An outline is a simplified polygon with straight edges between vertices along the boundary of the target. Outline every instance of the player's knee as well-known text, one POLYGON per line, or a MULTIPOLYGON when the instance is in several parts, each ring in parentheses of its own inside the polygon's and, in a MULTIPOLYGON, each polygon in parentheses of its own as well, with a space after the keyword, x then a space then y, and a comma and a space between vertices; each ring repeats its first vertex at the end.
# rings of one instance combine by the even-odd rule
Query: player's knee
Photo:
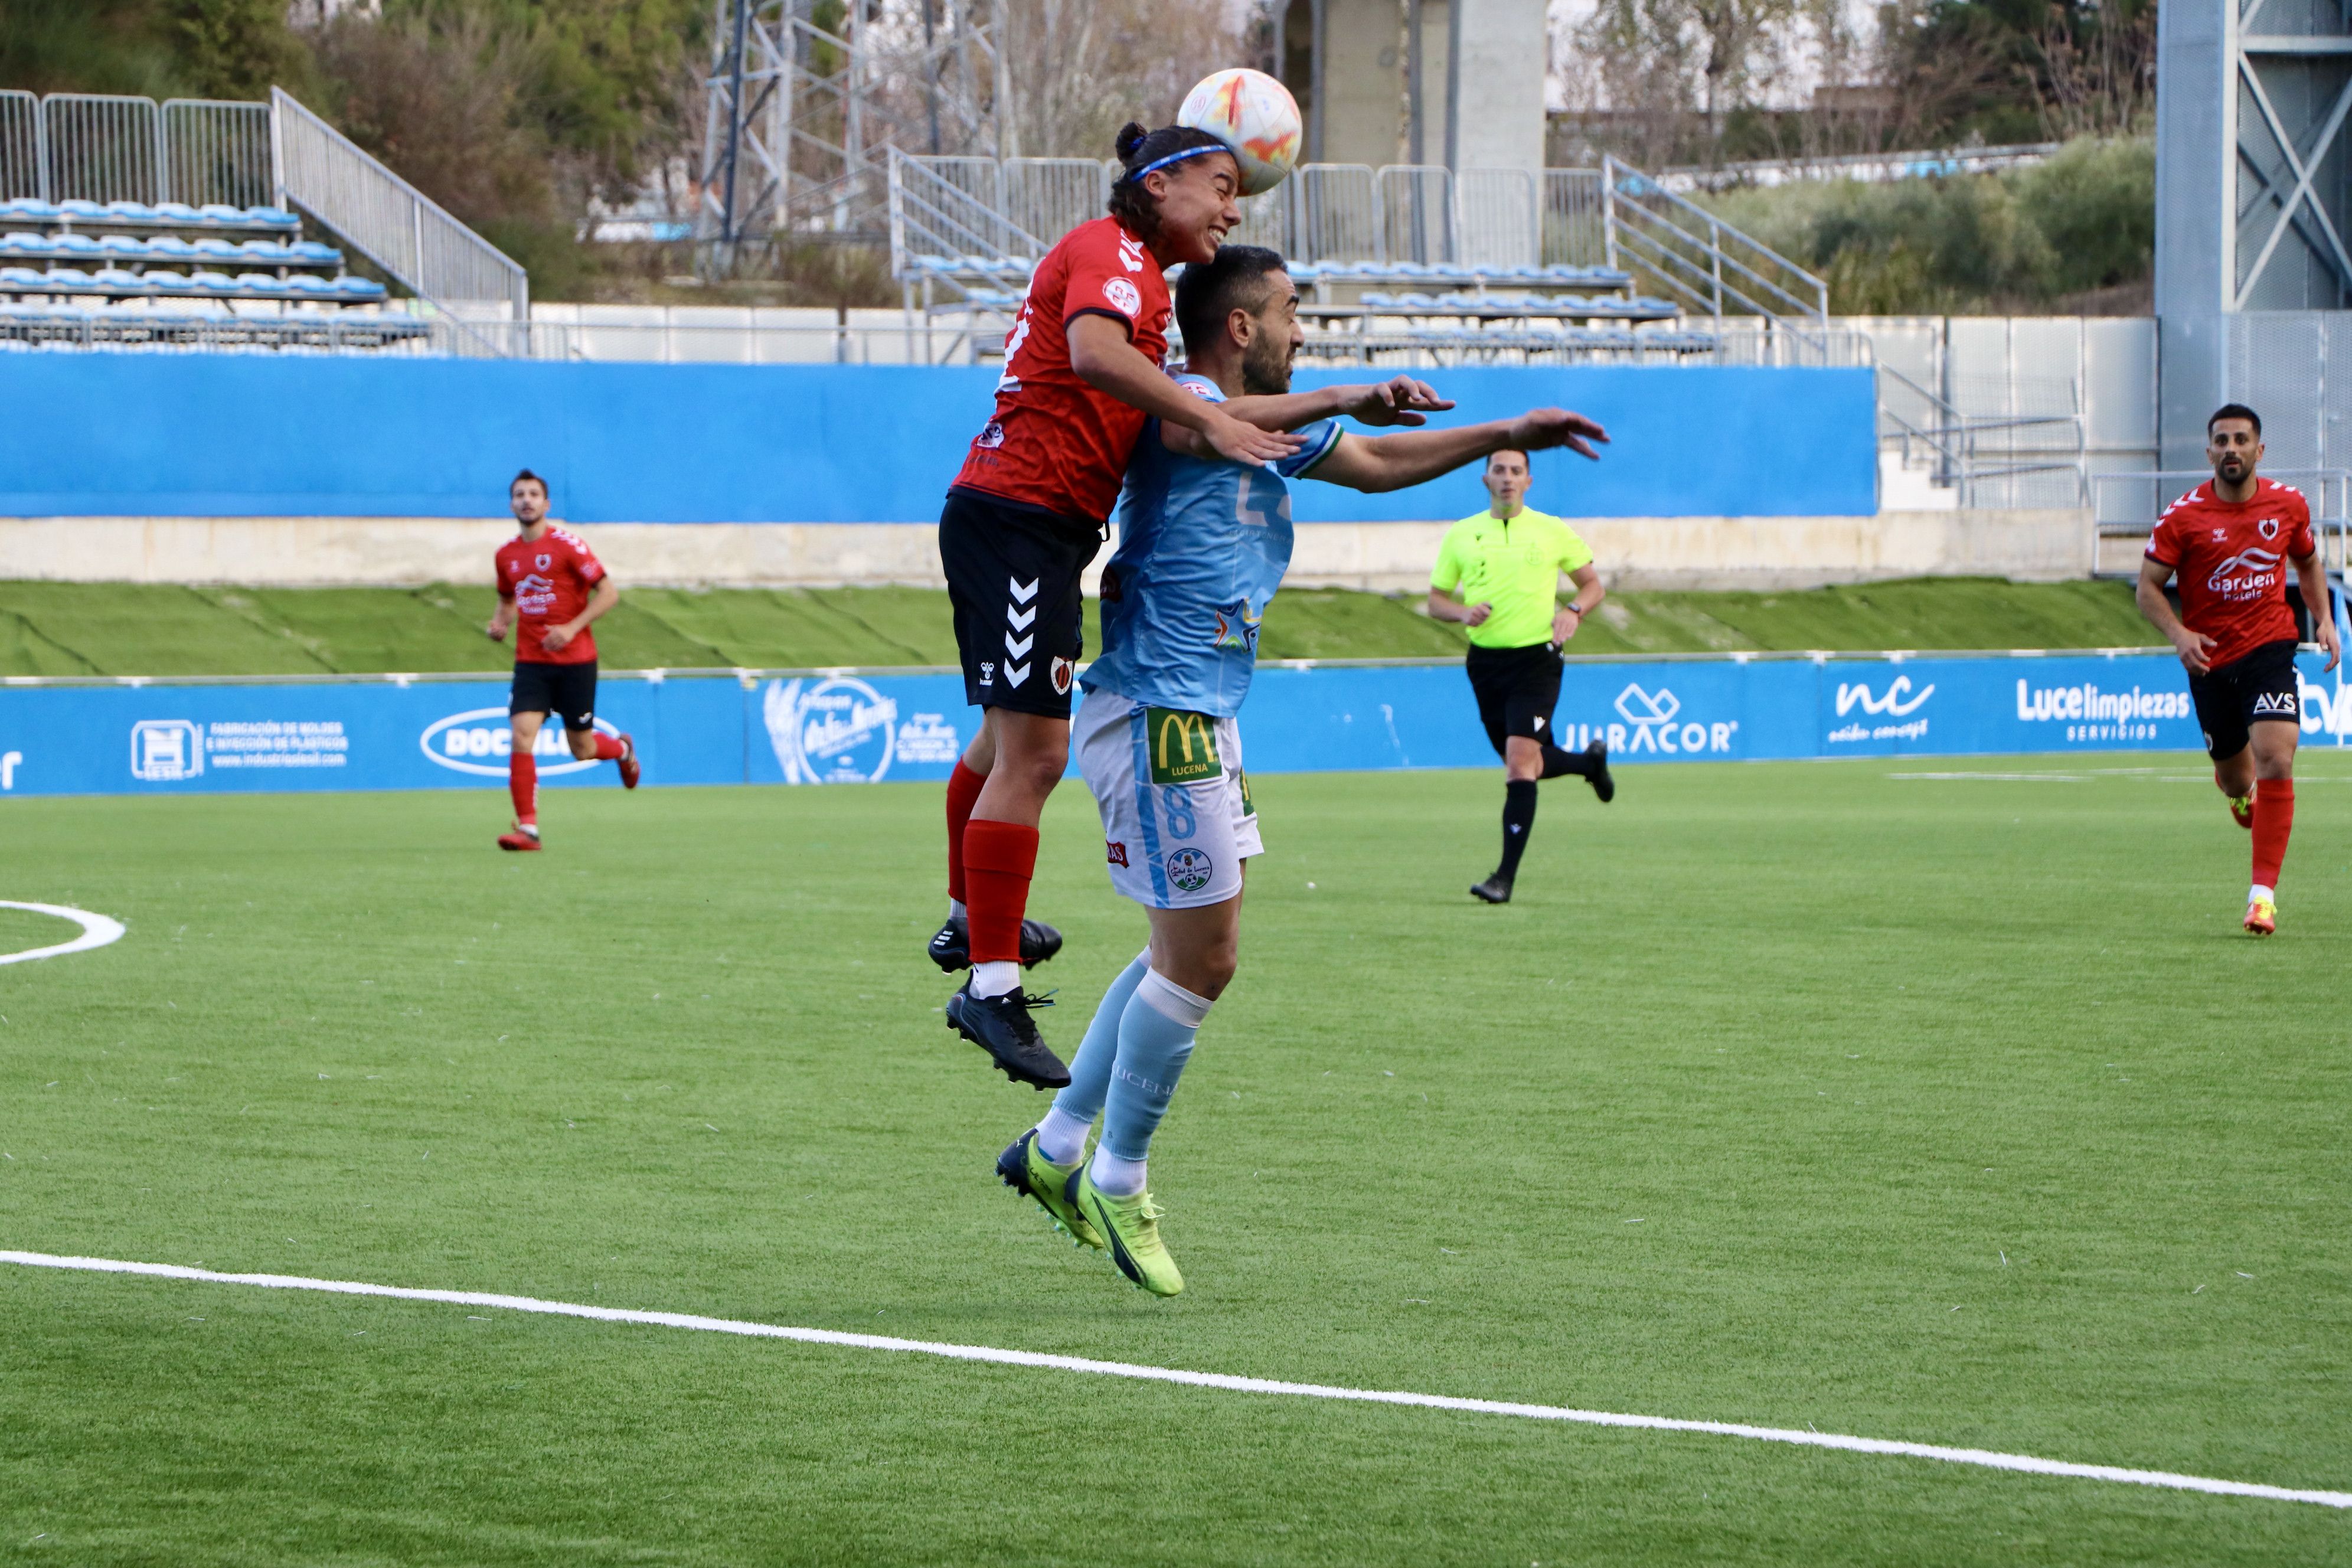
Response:
POLYGON ((595 732, 592 730, 572 731, 566 730, 566 738, 572 753, 575 759, 586 761, 594 759, 597 752, 595 732))

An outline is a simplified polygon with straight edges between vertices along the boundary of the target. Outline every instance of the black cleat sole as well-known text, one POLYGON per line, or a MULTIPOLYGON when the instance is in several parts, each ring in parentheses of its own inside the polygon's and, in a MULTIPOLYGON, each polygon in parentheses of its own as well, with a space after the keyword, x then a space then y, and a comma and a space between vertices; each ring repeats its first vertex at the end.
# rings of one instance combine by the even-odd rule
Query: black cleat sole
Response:
MULTIPOLYGON (((927 955, 942 972, 951 973, 971 967, 968 932, 951 921, 942 926, 927 945, 927 955)), ((1026 969, 1053 959, 1064 946, 1064 938, 1057 929, 1040 921, 1024 919, 1021 936, 1021 964, 1026 969)))
POLYGON ((1039 1047, 1045 1062, 1034 1066, 1005 1058, 984 1037, 963 1022, 962 1008, 968 994, 961 990, 950 997, 945 1009, 947 1026, 988 1054, 992 1063, 1013 1083, 1027 1085, 1040 1091, 1067 1087, 1071 1080, 1067 1068, 1048 1050, 1039 1047))
POLYGON ((1498 878, 1491 878, 1470 888, 1471 894, 1483 902, 1498 905, 1509 902, 1512 895, 1512 884, 1498 878))
POLYGON ((1587 780, 1601 804, 1607 804, 1613 800, 1615 793, 1613 777, 1607 765, 1607 748, 1604 742, 1595 741, 1586 747, 1586 754, 1597 764, 1593 772, 1587 775, 1587 780))

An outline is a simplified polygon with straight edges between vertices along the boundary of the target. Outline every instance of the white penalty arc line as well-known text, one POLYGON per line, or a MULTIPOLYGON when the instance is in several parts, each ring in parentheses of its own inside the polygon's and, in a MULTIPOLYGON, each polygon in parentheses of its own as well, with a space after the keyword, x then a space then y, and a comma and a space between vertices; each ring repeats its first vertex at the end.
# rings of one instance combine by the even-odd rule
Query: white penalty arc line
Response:
POLYGON ((68 906, 0 900, 0 909, 15 909, 58 918, 78 923, 82 929, 79 936, 64 943, 0 954, 0 965, 39 960, 105 946, 120 940, 126 932, 122 922, 104 915, 68 906))
POLYGON ((0 1250, 0 1264, 430 1302, 852 1348, 922 1354, 953 1360, 1055 1370, 1234 1392, 1419 1407, 1603 1426, 1737 1437, 1811 1447, 1927 1459, 2002 1470, 2352 1510, 2352 1492, 2291 1488, 1975 1449, 1740 1424, 1673 1418, 1397 1391, 1360 1389, 1173 1369, 1063 1355, 727 1320, 684 1313, 635 1310, 499 1294, 400 1287, 269 1274, 233 1274, 180 1266, 0 1250))

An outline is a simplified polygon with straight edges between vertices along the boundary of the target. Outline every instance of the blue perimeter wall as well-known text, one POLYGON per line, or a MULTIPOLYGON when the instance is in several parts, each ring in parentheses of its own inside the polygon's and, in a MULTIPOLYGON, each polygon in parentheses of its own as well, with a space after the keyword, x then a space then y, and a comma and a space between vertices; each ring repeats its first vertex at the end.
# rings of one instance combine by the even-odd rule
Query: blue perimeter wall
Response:
MULTIPOLYGON (((2197 750, 2201 742, 2178 660, 2168 655, 2042 657, 1580 662, 1568 666, 1557 714, 1568 744, 1605 738, 1617 763, 2197 750)), ((283 683, 0 686, 0 795, 473 787, 504 794, 507 689, 498 680, 376 681, 283 683)), ((826 784, 944 779, 972 728, 956 675, 875 673, 822 678, 608 677, 601 685, 598 724, 634 733, 651 784, 826 784)), ((1495 765, 1459 665, 1263 669, 1242 719, 1244 765, 1254 773, 1495 765)), ((2341 745, 2352 729, 2352 696, 2307 653, 2300 661, 2306 736, 2341 745)), ((541 779, 551 784, 616 786, 614 769, 559 755, 555 726, 542 731, 541 779)))
MULTIPOLYGON (((559 517, 579 522, 913 522, 936 521, 942 495, 992 407, 991 367, 738 366, 101 353, 7 355, 0 366, 0 516, 497 517, 512 472, 528 465, 551 479, 559 517)), ((1563 405, 1602 421, 1615 439, 1597 466, 1563 452, 1538 455, 1537 502, 1565 516, 1871 515, 1877 510, 1874 374, 1868 370, 1478 366, 1427 374, 1459 406, 1447 422, 1510 416, 1531 405, 1563 405)), ((1474 473, 1464 472, 1411 489, 1373 497, 1307 481, 1293 487, 1299 521, 1429 520, 1465 515, 1486 504, 1474 473)), ((1300 386, 1363 378, 1370 373, 1301 372, 1300 386)))

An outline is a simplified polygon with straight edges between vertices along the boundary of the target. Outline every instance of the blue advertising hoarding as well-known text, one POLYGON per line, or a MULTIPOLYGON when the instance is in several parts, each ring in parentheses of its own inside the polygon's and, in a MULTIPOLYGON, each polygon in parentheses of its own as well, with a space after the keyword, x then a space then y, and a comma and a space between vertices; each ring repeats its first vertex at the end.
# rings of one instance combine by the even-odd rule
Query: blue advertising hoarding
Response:
MULTIPOLYGON (((1554 729, 1565 745, 1605 740, 1616 763, 2197 749, 2201 742, 2179 662, 2168 653, 1572 660, 1566 668, 1554 729)), ((309 681, 44 681, 16 677, 0 685, 0 795, 499 787, 507 776, 506 682, 394 677, 309 681)), ((945 779, 975 721, 952 672, 609 673, 601 683, 599 728, 634 735, 650 784, 829 784, 945 779)), ((1261 773, 1493 765, 1460 665, 1283 665, 1262 668, 1242 721, 1246 766, 1261 773)), ((2352 695, 2307 652, 2300 660, 2306 741, 2342 744, 2352 731, 2352 695)), ((614 770, 572 760, 553 725, 540 735, 541 779, 547 787, 614 784, 614 770)))

